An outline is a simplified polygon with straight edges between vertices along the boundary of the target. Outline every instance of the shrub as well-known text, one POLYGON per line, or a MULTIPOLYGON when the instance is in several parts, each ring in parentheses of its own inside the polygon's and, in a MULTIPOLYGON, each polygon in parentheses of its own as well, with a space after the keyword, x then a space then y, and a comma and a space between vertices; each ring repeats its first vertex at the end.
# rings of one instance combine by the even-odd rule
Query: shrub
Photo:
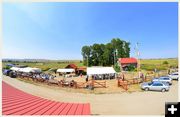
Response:
POLYGON ((6 67, 3 67, 3 69, 10 69, 12 67, 8 66, 4 66, 6 67))
POLYGON ((141 65, 141 69, 149 71, 155 71, 153 70, 157 67, 155 65, 149 64, 147 65, 141 65))
POLYGON ((116 72, 120 72, 120 66, 116 63, 114 67, 114 68, 116 72))
POLYGON ((88 73, 84 71, 83 70, 82 75, 86 75, 88 73))
POLYGON ((131 65, 130 65, 127 67, 128 71, 135 71, 135 66, 131 65))
POLYGON ((167 65, 168 63, 169 65, 168 61, 163 61, 163 64, 167 65))
POLYGON ((41 70, 43 71, 47 71, 51 68, 48 67, 46 67, 41 70))

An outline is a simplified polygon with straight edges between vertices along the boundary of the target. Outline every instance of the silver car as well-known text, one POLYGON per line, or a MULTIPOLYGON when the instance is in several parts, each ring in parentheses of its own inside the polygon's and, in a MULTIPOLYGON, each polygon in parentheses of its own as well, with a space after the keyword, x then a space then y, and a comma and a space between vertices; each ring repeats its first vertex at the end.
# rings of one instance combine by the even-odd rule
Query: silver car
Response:
POLYGON ((170 88, 170 87, 167 83, 161 82, 145 82, 147 83, 142 83, 141 86, 142 89, 146 91, 151 90, 156 91, 160 91, 164 92, 169 90, 170 88))
POLYGON ((164 77, 155 78, 151 81, 156 82, 160 81, 158 82, 164 82, 169 84, 170 86, 172 83, 172 79, 171 78, 167 76, 162 76, 164 77))
POLYGON ((178 80, 179 78, 178 72, 175 72, 169 75, 168 76, 174 80, 178 80))

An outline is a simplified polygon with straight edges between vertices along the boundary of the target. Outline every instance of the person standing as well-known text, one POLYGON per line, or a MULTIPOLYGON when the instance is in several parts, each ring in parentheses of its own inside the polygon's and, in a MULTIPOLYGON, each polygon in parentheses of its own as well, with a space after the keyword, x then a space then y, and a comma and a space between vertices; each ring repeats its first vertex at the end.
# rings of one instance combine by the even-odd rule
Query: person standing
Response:
POLYGON ((88 82, 88 80, 89 76, 87 74, 86 78, 86 82, 88 82))
POLYGON ((125 77, 123 73, 122 74, 122 79, 124 82, 125 77))

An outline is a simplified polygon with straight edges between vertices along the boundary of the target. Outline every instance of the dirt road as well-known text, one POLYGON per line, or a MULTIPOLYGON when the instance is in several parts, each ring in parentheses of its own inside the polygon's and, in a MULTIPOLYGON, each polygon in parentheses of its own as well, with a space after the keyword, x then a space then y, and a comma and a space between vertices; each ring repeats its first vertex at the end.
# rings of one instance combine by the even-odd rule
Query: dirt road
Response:
POLYGON ((173 102, 178 100, 178 85, 177 81, 174 81, 172 86, 171 87, 169 92, 161 93, 163 92, 154 92, 150 91, 146 92, 139 92, 129 93, 123 92, 125 93, 109 94, 90 94, 74 93, 61 90, 54 88, 54 89, 46 87, 45 87, 23 82, 16 79, 13 79, 6 76, 3 76, 3 81, 11 85, 28 93, 48 99, 53 100, 64 102, 89 102, 91 106, 91 108, 92 114, 103 115, 162 115, 165 113, 164 110, 164 106, 167 101, 173 102))

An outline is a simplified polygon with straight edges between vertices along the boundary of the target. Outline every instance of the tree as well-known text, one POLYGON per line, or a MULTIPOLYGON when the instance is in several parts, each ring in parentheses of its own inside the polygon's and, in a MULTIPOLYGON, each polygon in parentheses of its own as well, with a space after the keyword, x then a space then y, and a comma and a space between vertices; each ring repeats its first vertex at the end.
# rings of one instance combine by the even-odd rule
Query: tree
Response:
POLYGON ((120 72, 120 67, 117 62, 114 67, 114 68, 116 72, 120 72))
POLYGON ((128 67, 127 65, 127 70, 130 71, 135 71, 135 66, 131 65, 129 65, 128 67))
POLYGON ((129 48, 130 43, 125 41, 118 38, 113 38, 110 43, 104 44, 98 44, 96 43, 90 46, 83 46, 82 48, 83 64, 86 65, 87 65, 87 62, 89 66, 109 66, 114 65, 114 61, 117 61, 117 58, 129 57, 130 53, 130 46, 129 48), (115 52, 116 49, 117 51, 116 56, 114 56, 115 52))
POLYGON ((91 48, 88 46, 83 46, 82 50, 83 62, 84 66, 85 65, 89 64, 88 58, 90 57, 91 52, 91 48))
POLYGON ((164 66, 165 65, 169 64, 168 61, 163 61, 164 66))

